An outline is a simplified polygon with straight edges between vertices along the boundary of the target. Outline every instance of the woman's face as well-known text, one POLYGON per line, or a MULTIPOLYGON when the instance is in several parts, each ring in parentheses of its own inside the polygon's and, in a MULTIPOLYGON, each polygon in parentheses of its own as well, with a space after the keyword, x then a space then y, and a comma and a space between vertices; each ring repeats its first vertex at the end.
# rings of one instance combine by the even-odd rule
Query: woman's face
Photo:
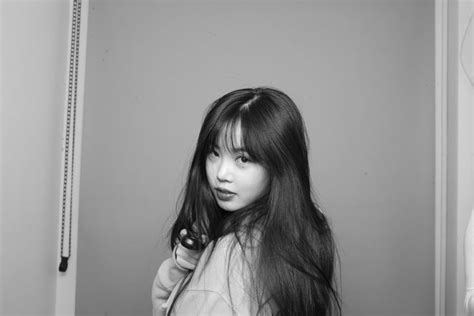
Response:
POLYGON ((255 201, 265 193, 269 185, 269 176, 267 170, 261 165, 250 160, 249 155, 242 149, 241 142, 241 130, 239 122, 234 131, 234 135, 236 142, 234 150, 231 152, 225 147, 225 133, 221 133, 218 140, 218 144, 211 152, 208 156, 206 162, 206 168, 207 178, 214 196, 219 206, 226 211, 235 211, 244 207, 255 201))

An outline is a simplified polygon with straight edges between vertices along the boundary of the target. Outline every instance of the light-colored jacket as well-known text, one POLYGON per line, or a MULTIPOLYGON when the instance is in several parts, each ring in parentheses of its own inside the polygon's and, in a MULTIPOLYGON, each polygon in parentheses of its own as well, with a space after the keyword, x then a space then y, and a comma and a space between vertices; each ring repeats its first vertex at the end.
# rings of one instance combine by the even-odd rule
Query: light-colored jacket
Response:
MULTIPOLYGON (((193 275, 187 287, 178 297, 171 312, 171 315, 201 315, 205 316, 240 315, 257 315, 258 307, 255 295, 251 294, 253 277, 250 271, 249 256, 244 255, 240 246, 231 247, 235 239, 234 234, 225 236, 218 240, 213 253, 211 254, 212 243, 206 247, 197 265, 193 275)), ((180 284, 187 277, 187 272, 179 269, 171 257, 163 262, 158 271, 154 280, 152 292, 153 312, 154 316, 168 315, 170 306, 175 297, 180 284)), ((266 304, 258 315, 271 315, 270 307, 266 304)))

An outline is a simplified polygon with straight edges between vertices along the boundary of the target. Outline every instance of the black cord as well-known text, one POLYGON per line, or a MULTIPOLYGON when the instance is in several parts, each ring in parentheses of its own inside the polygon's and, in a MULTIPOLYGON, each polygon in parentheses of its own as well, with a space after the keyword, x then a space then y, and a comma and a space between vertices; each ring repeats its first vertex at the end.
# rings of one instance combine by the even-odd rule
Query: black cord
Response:
POLYGON ((60 259, 59 272, 66 272, 68 267, 68 260, 71 255, 72 233, 72 220, 74 165, 74 156, 75 134, 76 121, 77 99, 78 68, 79 60, 79 50, 81 7, 81 0, 74 0, 72 24, 71 49, 70 53, 69 66, 68 100, 67 107, 67 114, 64 165, 64 169, 62 205, 61 238, 60 243, 60 259), (71 184, 69 210, 69 233, 68 256, 63 256, 64 236, 66 212, 67 189, 69 166, 69 145, 71 128, 71 110, 74 106, 72 121, 73 126, 72 133, 71 166, 71 184))

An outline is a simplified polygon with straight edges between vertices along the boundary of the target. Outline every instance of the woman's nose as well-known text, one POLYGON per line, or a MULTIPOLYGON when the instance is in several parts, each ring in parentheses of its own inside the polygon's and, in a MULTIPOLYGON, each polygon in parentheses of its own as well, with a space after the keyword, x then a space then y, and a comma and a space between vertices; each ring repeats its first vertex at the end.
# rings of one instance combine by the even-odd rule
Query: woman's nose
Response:
POLYGON ((232 167, 230 162, 226 159, 221 159, 220 163, 219 163, 216 175, 218 181, 223 182, 228 182, 232 181, 232 167))

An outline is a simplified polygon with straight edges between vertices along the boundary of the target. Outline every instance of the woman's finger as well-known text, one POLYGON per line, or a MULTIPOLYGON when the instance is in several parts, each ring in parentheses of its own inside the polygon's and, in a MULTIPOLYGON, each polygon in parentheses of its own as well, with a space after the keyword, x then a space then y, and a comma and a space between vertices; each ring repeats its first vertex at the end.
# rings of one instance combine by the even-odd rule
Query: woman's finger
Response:
POLYGON ((189 258, 191 258, 195 260, 198 260, 201 254, 201 252, 192 250, 190 250, 181 245, 178 245, 177 254, 178 257, 189 258))

